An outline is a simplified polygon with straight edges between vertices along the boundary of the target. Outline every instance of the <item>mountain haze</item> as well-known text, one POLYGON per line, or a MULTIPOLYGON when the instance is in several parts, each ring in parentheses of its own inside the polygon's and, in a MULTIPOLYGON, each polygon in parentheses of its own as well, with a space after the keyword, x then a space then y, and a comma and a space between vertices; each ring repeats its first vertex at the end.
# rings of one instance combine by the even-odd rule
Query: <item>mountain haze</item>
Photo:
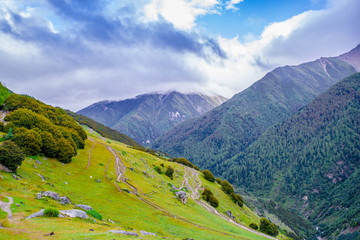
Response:
POLYGON ((150 94, 140 95, 135 98, 118 101, 104 101, 96 103, 77 112, 127 135, 131 137, 136 141, 142 144, 149 144, 156 138, 160 136, 172 127, 183 121, 203 114, 226 101, 226 98, 219 96, 210 96, 199 94, 184 94, 177 92, 172 92, 165 94, 150 94))
MULTIPOLYGON (((203 168, 208 168, 220 175, 219 165, 222 161, 229 159, 245 149, 259 137, 267 128, 284 120, 296 112, 330 87, 347 76, 357 72, 355 66, 336 58, 323 58, 296 66, 287 66, 277 68, 266 75, 247 89, 237 94, 220 106, 197 118, 186 121, 174 127, 161 137, 157 139, 153 146, 174 156, 182 156, 186 157, 203 168)), ((359 46, 347 54, 347 59, 360 59, 359 46)))

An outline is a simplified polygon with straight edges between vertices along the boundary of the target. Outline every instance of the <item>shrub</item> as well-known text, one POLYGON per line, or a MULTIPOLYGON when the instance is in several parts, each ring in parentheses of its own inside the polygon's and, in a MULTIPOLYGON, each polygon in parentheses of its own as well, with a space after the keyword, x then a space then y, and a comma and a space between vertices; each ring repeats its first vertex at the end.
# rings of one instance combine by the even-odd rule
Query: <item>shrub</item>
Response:
POLYGON ((0 163, 12 171, 15 172, 17 171, 17 167, 20 166, 25 157, 23 153, 19 147, 14 143, 10 141, 4 141, 0 146, 0 163))
POLYGON ((54 158, 57 156, 58 150, 57 145, 54 138, 52 134, 48 132, 43 132, 41 133, 42 143, 42 151, 46 157, 54 158))
POLYGON ((159 165, 162 167, 164 167, 164 164, 162 163, 159 165))
POLYGON ((215 178, 213 174, 210 172, 212 171, 206 170, 203 171, 204 177, 205 179, 211 182, 215 182, 215 178))
POLYGON ((216 182, 219 184, 221 184, 222 180, 220 178, 216 178, 216 182))
POLYGON ((58 217, 59 215, 59 210, 55 208, 46 208, 44 212, 44 216, 47 217, 58 217))
POLYGON ((232 186, 228 181, 225 180, 221 182, 221 186, 223 187, 221 187, 224 192, 229 195, 234 192, 234 190, 232 186))
POLYGON ((232 192, 230 196, 231 196, 232 200, 236 203, 241 207, 243 207, 244 200, 243 199, 240 195, 236 194, 233 192, 232 192))
POLYGON ((73 157, 76 153, 73 147, 71 144, 69 144, 71 143, 63 138, 58 140, 58 151, 59 149, 58 155, 57 157, 60 162, 66 163, 70 163, 71 161, 72 155, 73 157))
POLYGON ((258 230, 258 228, 257 224, 253 223, 252 223, 248 226, 251 228, 255 230, 258 230))
POLYGON ((155 165, 154 170, 160 174, 162 174, 162 171, 160 167, 156 166, 155 165))
POLYGON ((206 201, 212 206, 216 208, 217 206, 218 208, 219 202, 213 194, 208 188, 205 188, 203 193, 202 194, 202 198, 206 201))
POLYGON ((173 177, 174 169, 170 166, 169 166, 166 171, 165 174, 167 176, 171 179, 173 179, 173 177))
POLYGON ((215 197, 214 195, 210 195, 209 200, 210 201, 208 201, 210 205, 216 208, 217 206, 218 208, 219 202, 215 197))
POLYGON ((199 168, 191 163, 191 162, 184 158, 175 158, 171 160, 174 162, 176 162, 181 164, 195 169, 195 170, 199 170, 199 168))
POLYGON ((89 210, 87 211, 86 212, 86 213, 96 219, 101 220, 102 220, 102 217, 97 211, 93 210, 89 210))
POLYGON ((205 201, 209 201, 209 197, 214 194, 207 188, 205 188, 202 194, 202 197, 205 201))
POLYGON ((272 236, 277 236, 279 232, 277 226, 273 223, 271 223, 268 219, 264 218, 261 218, 260 221, 260 231, 272 236))

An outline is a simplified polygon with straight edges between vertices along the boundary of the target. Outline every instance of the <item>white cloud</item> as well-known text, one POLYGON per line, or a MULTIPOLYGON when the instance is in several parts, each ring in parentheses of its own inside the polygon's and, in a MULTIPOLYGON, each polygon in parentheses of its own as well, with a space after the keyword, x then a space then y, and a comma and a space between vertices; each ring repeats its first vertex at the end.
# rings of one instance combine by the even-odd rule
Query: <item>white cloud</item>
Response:
POLYGON ((218 0, 153 0, 145 6, 145 16, 147 21, 158 21, 160 16, 167 21, 171 23, 177 28, 185 30, 191 30, 195 25, 195 21, 198 16, 204 15, 216 11, 215 7, 219 4, 218 0))
POLYGON ((240 3, 244 1, 245 0, 231 0, 227 2, 226 5, 225 9, 228 10, 238 10, 237 6, 236 8, 235 5, 240 3))

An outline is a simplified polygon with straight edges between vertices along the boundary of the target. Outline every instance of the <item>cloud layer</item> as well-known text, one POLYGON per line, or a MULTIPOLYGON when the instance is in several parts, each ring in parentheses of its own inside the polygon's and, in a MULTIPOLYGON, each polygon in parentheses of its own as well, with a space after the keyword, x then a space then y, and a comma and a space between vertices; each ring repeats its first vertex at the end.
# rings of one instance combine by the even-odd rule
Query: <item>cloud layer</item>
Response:
POLYGON ((323 56, 337 55, 349 50, 360 42, 360 21, 356 14, 360 11, 360 5, 357 0, 329 1, 327 10, 305 12, 283 22, 270 24, 260 36, 247 37, 247 42, 240 38, 231 39, 221 38, 213 39, 201 33, 196 27, 195 21, 198 16, 205 14, 213 14, 220 9, 234 9, 236 4, 242 1, 191 0, 178 0, 126 1, 116 2, 96 0, 85 3, 81 0, 17 1, 0 0, 0 81, 16 92, 29 94, 50 104, 76 110, 103 99, 121 99, 148 92, 176 90, 185 91, 198 91, 222 94, 229 97, 248 86, 268 71, 275 67, 287 64, 296 64, 323 56), (173 11, 185 17, 180 19, 173 11))

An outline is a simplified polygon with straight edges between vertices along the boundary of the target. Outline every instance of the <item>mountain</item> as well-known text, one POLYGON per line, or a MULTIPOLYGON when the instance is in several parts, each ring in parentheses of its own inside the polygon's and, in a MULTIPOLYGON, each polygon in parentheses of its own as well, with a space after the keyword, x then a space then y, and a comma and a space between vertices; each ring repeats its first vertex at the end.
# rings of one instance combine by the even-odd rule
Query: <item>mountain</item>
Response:
MULTIPOLYGON (((353 233, 359 235, 356 230, 360 227, 360 123, 360 73, 356 73, 336 84, 298 112, 285 121, 270 128, 258 139, 245 150, 231 159, 223 163, 219 170, 232 182, 258 196, 267 196, 308 218, 312 223, 320 228, 318 235, 332 239, 343 233, 353 233)), ((356 235, 351 235, 350 239, 355 239, 356 235)))
POLYGON ((135 98, 121 101, 105 101, 96 103, 77 112, 94 120, 125 134, 142 144, 150 144, 156 138, 160 136, 172 127, 183 121, 203 114, 226 101, 225 97, 217 96, 208 96, 200 94, 184 94, 177 92, 172 92, 165 94, 150 94, 140 95, 135 98))
POLYGON ((224 160, 229 159, 245 149, 271 126, 280 122, 289 117, 337 82, 356 72, 356 68, 340 58, 353 59, 360 59, 359 46, 342 57, 334 58, 323 58, 296 66, 279 67, 267 74, 261 79, 245 90, 237 94, 226 102, 198 118, 187 120, 171 129, 165 134, 154 142, 153 147, 166 152, 173 156, 184 156, 202 168, 207 168, 218 174, 222 174, 218 167, 224 160))

